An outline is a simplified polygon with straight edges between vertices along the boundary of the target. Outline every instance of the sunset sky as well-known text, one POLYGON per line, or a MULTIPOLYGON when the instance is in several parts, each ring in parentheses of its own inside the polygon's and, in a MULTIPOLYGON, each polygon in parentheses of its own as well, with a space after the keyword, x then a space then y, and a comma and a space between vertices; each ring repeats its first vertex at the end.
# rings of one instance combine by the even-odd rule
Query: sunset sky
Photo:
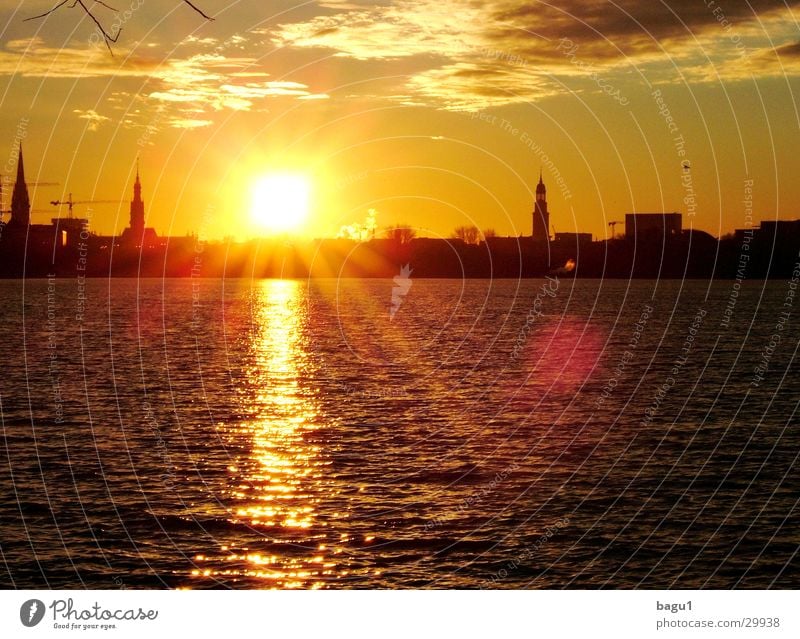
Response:
POLYGON ((94 205, 91 228, 100 233, 120 232, 126 223, 137 154, 140 160, 148 223, 161 234, 246 238, 266 232, 251 220, 251 190, 267 176, 277 173, 305 175, 312 186, 310 210, 301 235, 334 236, 341 226, 362 221, 375 208, 379 227, 408 222, 422 235, 449 236, 455 226, 471 224, 507 235, 530 235, 533 192, 542 166, 554 229, 607 236, 609 223, 632 211, 680 211, 685 223, 719 236, 745 224, 744 183, 753 179, 754 219, 800 219, 800 127, 794 98, 800 72, 800 30, 793 2, 684 0, 654 1, 416 0, 289 2, 194 0, 216 20, 208 23, 179 0, 112 0, 118 15, 96 4, 95 13, 111 32, 124 23, 112 57, 81 10, 65 6, 45 20, 22 21, 53 6, 55 0, 0 0, 0 172, 12 170, 14 140, 22 135, 28 181, 59 181, 60 187, 41 187, 33 193, 33 221, 46 222, 56 210, 48 202, 72 192, 76 200, 124 199, 123 205, 94 205))

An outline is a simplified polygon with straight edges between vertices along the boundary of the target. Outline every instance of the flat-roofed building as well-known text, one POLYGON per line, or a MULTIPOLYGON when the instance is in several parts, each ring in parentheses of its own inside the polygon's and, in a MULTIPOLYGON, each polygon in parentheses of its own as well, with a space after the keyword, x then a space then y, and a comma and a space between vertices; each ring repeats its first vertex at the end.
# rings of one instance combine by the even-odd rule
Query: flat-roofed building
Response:
POLYGON ((591 244, 593 240, 593 237, 591 233, 579 232, 555 232, 555 242, 559 244, 566 244, 578 246, 579 245, 591 244))
POLYGON ((680 237, 682 230, 682 214, 674 212, 658 212, 654 213, 630 213, 625 216, 625 234, 627 239, 662 237, 680 237))

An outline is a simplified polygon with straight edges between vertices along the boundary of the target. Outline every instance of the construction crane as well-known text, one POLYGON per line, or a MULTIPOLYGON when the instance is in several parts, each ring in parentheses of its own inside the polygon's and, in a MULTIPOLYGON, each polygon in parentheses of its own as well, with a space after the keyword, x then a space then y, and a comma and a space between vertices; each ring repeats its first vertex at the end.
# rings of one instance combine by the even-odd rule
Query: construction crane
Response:
MULTIPOLYGON (((10 213, 10 210, 6 210, 4 206, 4 194, 6 181, 0 175, 0 215, 10 213)), ((33 183, 27 183, 27 186, 37 187, 42 186, 59 186, 59 182, 35 182, 33 183)))
POLYGON ((72 198, 72 193, 69 193, 68 199, 63 201, 55 200, 57 201, 51 201, 51 205, 56 206, 68 205, 68 218, 73 220, 73 209, 74 205, 93 204, 118 204, 122 202, 122 200, 92 200, 74 201, 72 198))
POLYGON ((615 239, 615 227, 617 224, 621 224, 624 222, 620 221, 612 221, 608 223, 608 225, 611 229, 611 240, 615 239))

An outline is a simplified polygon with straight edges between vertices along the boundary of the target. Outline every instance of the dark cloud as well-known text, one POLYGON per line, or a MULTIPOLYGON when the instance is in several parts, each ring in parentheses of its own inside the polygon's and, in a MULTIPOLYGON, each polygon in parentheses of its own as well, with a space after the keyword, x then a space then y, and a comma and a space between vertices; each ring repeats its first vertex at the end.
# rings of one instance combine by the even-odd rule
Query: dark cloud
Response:
POLYGON ((790 44, 784 45, 776 48, 775 51, 779 57, 800 58, 800 42, 796 42, 790 44))
POLYGON ((653 0, 649 2, 626 0, 560 0, 556 3, 539 2, 508 3, 498 8, 494 15, 498 22, 514 24, 517 29, 528 30, 554 38, 582 38, 589 37, 613 40, 643 35, 652 40, 691 37, 712 29, 719 29, 723 24, 745 23, 763 15, 784 10, 799 5, 799 1, 753 0, 745 2, 710 3, 706 0, 653 0))
MULTIPOLYGON (((512 80, 518 90, 504 99, 508 102, 551 96, 561 80, 583 75, 589 79, 647 66, 662 81, 684 81, 688 76, 703 81, 723 78, 735 81, 756 67, 769 74, 783 70, 771 63, 740 65, 744 57, 754 64, 778 47, 796 39, 796 26, 791 11, 800 1, 756 0, 722 3, 710 0, 559 0, 555 2, 513 0, 395 0, 382 5, 349 9, 278 27, 272 37, 277 46, 329 49, 351 59, 392 61, 427 56, 431 67, 421 71, 417 65, 408 88, 453 108, 479 108, 485 95, 497 97, 487 105, 501 103, 499 87, 512 80)), ((787 55, 796 55, 794 49, 787 49, 787 55)))
POLYGON ((487 36, 499 45, 519 47, 531 59, 541 61, 555 59, 552 43, 566 38, 579 46, 583 59, 606 63, 662 51, 669 55, 682 53, 681 47, 706 45, 709 37, 723 38, 732 31, 751 31, 758 18, 778 14, 798 5, 799 1, 755 0, 748 2, 718 3, 707 0, 655 0, 648 2, 625 0, 560 0, 556 3, 536 2, 505 2, 495 8, 492 19, 502 28, 487 30, 487 36))

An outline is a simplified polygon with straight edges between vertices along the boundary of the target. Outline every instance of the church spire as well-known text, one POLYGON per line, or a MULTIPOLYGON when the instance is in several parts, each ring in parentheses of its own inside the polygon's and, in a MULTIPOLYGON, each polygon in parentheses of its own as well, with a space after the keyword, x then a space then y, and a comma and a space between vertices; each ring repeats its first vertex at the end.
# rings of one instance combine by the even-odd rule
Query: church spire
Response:
POLYGON ((141 197, 141 185, 139 171, 139 160, 137 156, 136 169, 136 174, 134 186, 134 195, 130 205, 130 228, 136 241, 140 243, 145 227, 145 220, 144 203, 141 197))
POLYGON ((27 226, 30 222, 30 201, 27 186, 25 180, 23 158, 22 145, 20 144, 18 155, 17 172, 16 182, 14 186, 11 204, 11 218, 9 223, 13 223, 14 225, 27 226))
POLYGON ((543 176, 541 166, 540 169, 540 178, 536 188, 536 194, 532 218, 532 237, 535 241, 544 242, 549 241, 549 215, 546 197, 546 187, 543 181, 543 176))
POLYGON ((540 178, 536 188, 537 200, 543 201, 546 200, 546 187, 543 181, 542 170, 540 166, 540 178))
POLYGON ((141 202, 141 185, 139 171, 139 159, 137 156, 136 165, 136 174, 134 186, 134 202, 141 202))
POLYGON ((17 176, 17 182, 25 183, 24 168, 23 156, 23 152, 21 142, 18 151, 17 176))

